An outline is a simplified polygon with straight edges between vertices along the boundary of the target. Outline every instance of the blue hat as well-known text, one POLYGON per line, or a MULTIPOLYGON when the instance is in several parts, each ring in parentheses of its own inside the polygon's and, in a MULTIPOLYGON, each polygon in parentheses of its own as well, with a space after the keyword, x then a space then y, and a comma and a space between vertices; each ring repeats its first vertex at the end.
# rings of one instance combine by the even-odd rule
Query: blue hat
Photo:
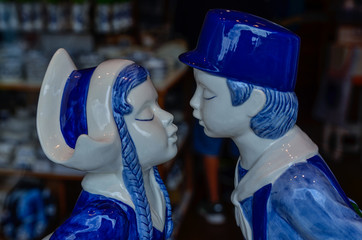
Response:
POLYGON ((300 44, 300 38, 295 34, 283 27, 262 18, 246 13, 236 11, 219 9, 209 10, 206 16, 201 32, 196 49, 182 54, 179 57, 180 61, 190 66, 210 73, 219 76, 260 86, 274 89, 286 92, 294 90, 296 80, 298 60, 300 44))

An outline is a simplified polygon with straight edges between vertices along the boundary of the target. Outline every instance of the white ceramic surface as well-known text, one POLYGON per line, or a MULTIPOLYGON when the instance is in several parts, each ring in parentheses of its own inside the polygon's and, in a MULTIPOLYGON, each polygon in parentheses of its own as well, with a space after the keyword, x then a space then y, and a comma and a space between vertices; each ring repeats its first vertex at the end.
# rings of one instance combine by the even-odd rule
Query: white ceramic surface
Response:
POLYGON ((239 149, 240 157, 235 172, 235 189, 232 195, 232 201, 235 206, 236 220, 246 239, 359 239, 362 235, 362 212, 354 202, 348 198, 324 160, 319 154, 317 146, 296 126, 298 107, 298 100, 294 91, 296 83, 300 44, 300 37, 281 26, 267 20, 248 13, 225 9, 212 9, 206 14, 196 48, 179 56, 180 61, 194 69, 197 89, 190 103, 194 110, 194 114, 208 136, 231 138, 239 149))
POLYGON ((133 62, 126 60, 110 60, 98 66, 92 76, 89 87, 87 102, 87 113, 88 135, 82 135, 78 138, 75 149, 69 147, 65 141, 60 128, 59 119, 62 98, 65 84, 70 75, 76 68, 68 53, 63 49, 59 49, 54 55, 49 65, 43 81, 39 97, 37 116, 37 127, 39 139, 42 147, 45 153, 50 160, 63 165, 80 170, 91 172, 115 171, 120 164, 118 159, 120 155, 120 145, 118 132, 113 119, 113 112, 111 106, 111 92, 114 80, 118 73, 126 66, 133 62))
MULTIPOLYGON (((37 116, 37 127, 40 143, 47 157, 54 162, 86 172, 82 185, 83 189, 92 194, 96 194, 121 201, 137 211, 134 203, 124 178, 123 170, 122 147, 119 132, 114 117, 114 110, 112 104, 112 95, 113 87, 121 71, 126 67, 134 63, 127 60, 108 60, 97 66, 91 76, 86 101, 86 116, 88 134, 83 134, 78 137, 74 149, 66 144, 60 125, 60 112, 64 88, 70 75, 76 68, 70 57, 64 49, 59 49, 54 55, 47 69, 40 92, 37 116)), ((177 128, 173 123, 173 116, 159 107, 157 101, 158 95, 149 77, 145 81, 131 89, 126 100, 132 107, 132 111, 124 116, 124 120, 131 139, 134 144, 139 163, 141 168, 144 187, 150 210, 152 221, 152 226, 161 232, 165 230, 166 218, 166 202, 165 191, 158 181, 153 167, 172 159, 177 154, 176 137, 177 128)))
MULTIPOLYGON (((304 172, 296 170, 295 176, 282 183, 283 174, 292 172, 302 166, 312 166, 311 159, 320 158, 317 145, 296 125, 280 137, 273 139, 264 138, 257 136, 250 123, 253 117, 263 110, 266 104, 266 95, 263 89, 255 86, 252 90, 248 99, 243 104, 232 106, 231 95, 226 78, 216 76, 200 70, 194 69, 194 74, 197 86, 196 90, 189 104, 194 108, 193 114, 204 128, 206 135, 213 137, 231 138, 239 149, 240 155, 235 172, 235 188, 232 194, 231 199, 235 207, 235 213, 236 221, 246 239, 255 239, 255 233, 249 217, 263 216, 264 213, 255 213, 255 209, 246 203, 255 197, 257 192, 267 186, 278 186, 270 196, 273 200, 269 201, 265 211, 266 216, 275 216, 275 211, 286 219, 290 217, 303 220, 292 221, 287 229, 270 230, 267 224, 277 224, 270 219, 266 222, 254 223, 258 225, 265 225, 261 228, 269 236, 275 236, 272 232, 302 237, 310 236, 309 228, 304 229, 304 226, 320 224, 319 230, 311 234, 316 237, 339 236, 346 236, 344 231, 356 234, 362 229, 361 220, 342 199, 336 200, 332 197, 335 190, 331 183, 333 180, 325 181, 325 176, 332 180, 332 175, 328 169, 324 170, 326 175, 310 175, 309 169, 304 172), (333 219, 343 222, 350 221, 351 226, 341 226, 341 232, 337 231, 331 233, 323 230, 329 227, 324 225, 331 216, 325 217, 328 204, 336 204, 336 214, 333 219), (298 208, 289 208, 284 203, 284 199, 289 199, 292 203, 300 201, 307 204, 300 207, 311 209, 308 204, 315 205, 317 210, 305 211, 305 216, 298 214, 298 208), (285 196, 284 191, 294 189, 295 195, 285 196), (306 177, 305 181, 300 179, 297 185, 288 185, 294 180, 306 177), (240 168, 248 173, 239 177, 240 168), (339 217, 339 211, 343 216, 351 215, 351 217, 339 217)), ((323 160, 318 163, 322 170, 323 160)), ((343 197, 343 190, 338 190, 343 197)))
POLYGON ((59 121, 61 103, 64 87, 68 78, 72 71, 76 69, 74 64, 70 57, 64 49, 59 49, 54 55, 50 62, 44 77, 39 96, 37 115, 37 126, 38 136, 42 147, 47 157, 53 161, 58 162, 62 164, 70 158, 74 154, 74 149, 72 149, 66 144, 61 132, 59 121))

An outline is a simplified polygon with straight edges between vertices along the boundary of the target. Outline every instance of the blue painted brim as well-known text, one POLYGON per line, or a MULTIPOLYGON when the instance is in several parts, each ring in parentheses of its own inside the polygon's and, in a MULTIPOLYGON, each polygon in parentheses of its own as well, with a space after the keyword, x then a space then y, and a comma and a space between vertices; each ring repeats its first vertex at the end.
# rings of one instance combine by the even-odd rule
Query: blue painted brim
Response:
POLYGON ((185 64, 191 67, 204 71, 218 75, 219 69, 215 65, 210 62, 204 57, 195 50, 181 54, 179 57, 179 60, 185 64))

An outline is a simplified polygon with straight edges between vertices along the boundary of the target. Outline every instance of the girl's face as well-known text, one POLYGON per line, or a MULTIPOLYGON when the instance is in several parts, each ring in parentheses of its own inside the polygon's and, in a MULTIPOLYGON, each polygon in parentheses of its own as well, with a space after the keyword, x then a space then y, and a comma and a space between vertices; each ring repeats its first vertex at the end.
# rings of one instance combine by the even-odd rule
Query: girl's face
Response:
POLYGON ((131 137, 135 145, 139 160, 142 169, 147 169, 165 162, 173 158, 177 152, 177 148, 176 144, 177 138, 176 134, 177 128, 173 123, 173 116, 169 113, 159 107, 157 100, 158 95, 149 77, 147 80, 138 86, 131 90, 127 98, 128 103, 133 107, 133 111, 129 114, 124 116, 127 127, 131 137))

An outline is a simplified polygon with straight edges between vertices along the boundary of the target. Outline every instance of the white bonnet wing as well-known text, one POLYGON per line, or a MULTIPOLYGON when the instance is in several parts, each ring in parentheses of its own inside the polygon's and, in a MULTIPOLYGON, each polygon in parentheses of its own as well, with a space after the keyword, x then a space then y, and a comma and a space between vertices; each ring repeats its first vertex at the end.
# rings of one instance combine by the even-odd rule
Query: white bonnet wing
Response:
POLYGON ((59 121, 61 103, 65 84, 69 76, 76 68, 68 53, 63 49, 59 49, 53 56, 50 62, 44 77, 39 96, 37 114, 37 130, 40 143, 47 157, 52 161, 61 163, 65 161, 73 154, 74 150, 66 144, 61 131, 59 121))
POLYGON ((117 128, 114 122, 111 101, 111 95, 113 84, 120 71, 126 66, 133 63, 132 61, 120 59, 106 61, 100 64, 94 71, 90 81, 87 97, 86 110, 88 130, 88 135, 83 134, 78 137, 75 144, 74 149, 67 144, 61 129, 60 118, 63 94, 67 81, 74 70, 77 70, 69 54, 63 49, 59 49, 54 55, 50 62, 41 87, 38 104, 37 115, 37 128, 40 144, 47 157, 52 161, 62 165, 80 170, 91 172, 104 172, 115 171, 121 164, 121 145, 117 128))

